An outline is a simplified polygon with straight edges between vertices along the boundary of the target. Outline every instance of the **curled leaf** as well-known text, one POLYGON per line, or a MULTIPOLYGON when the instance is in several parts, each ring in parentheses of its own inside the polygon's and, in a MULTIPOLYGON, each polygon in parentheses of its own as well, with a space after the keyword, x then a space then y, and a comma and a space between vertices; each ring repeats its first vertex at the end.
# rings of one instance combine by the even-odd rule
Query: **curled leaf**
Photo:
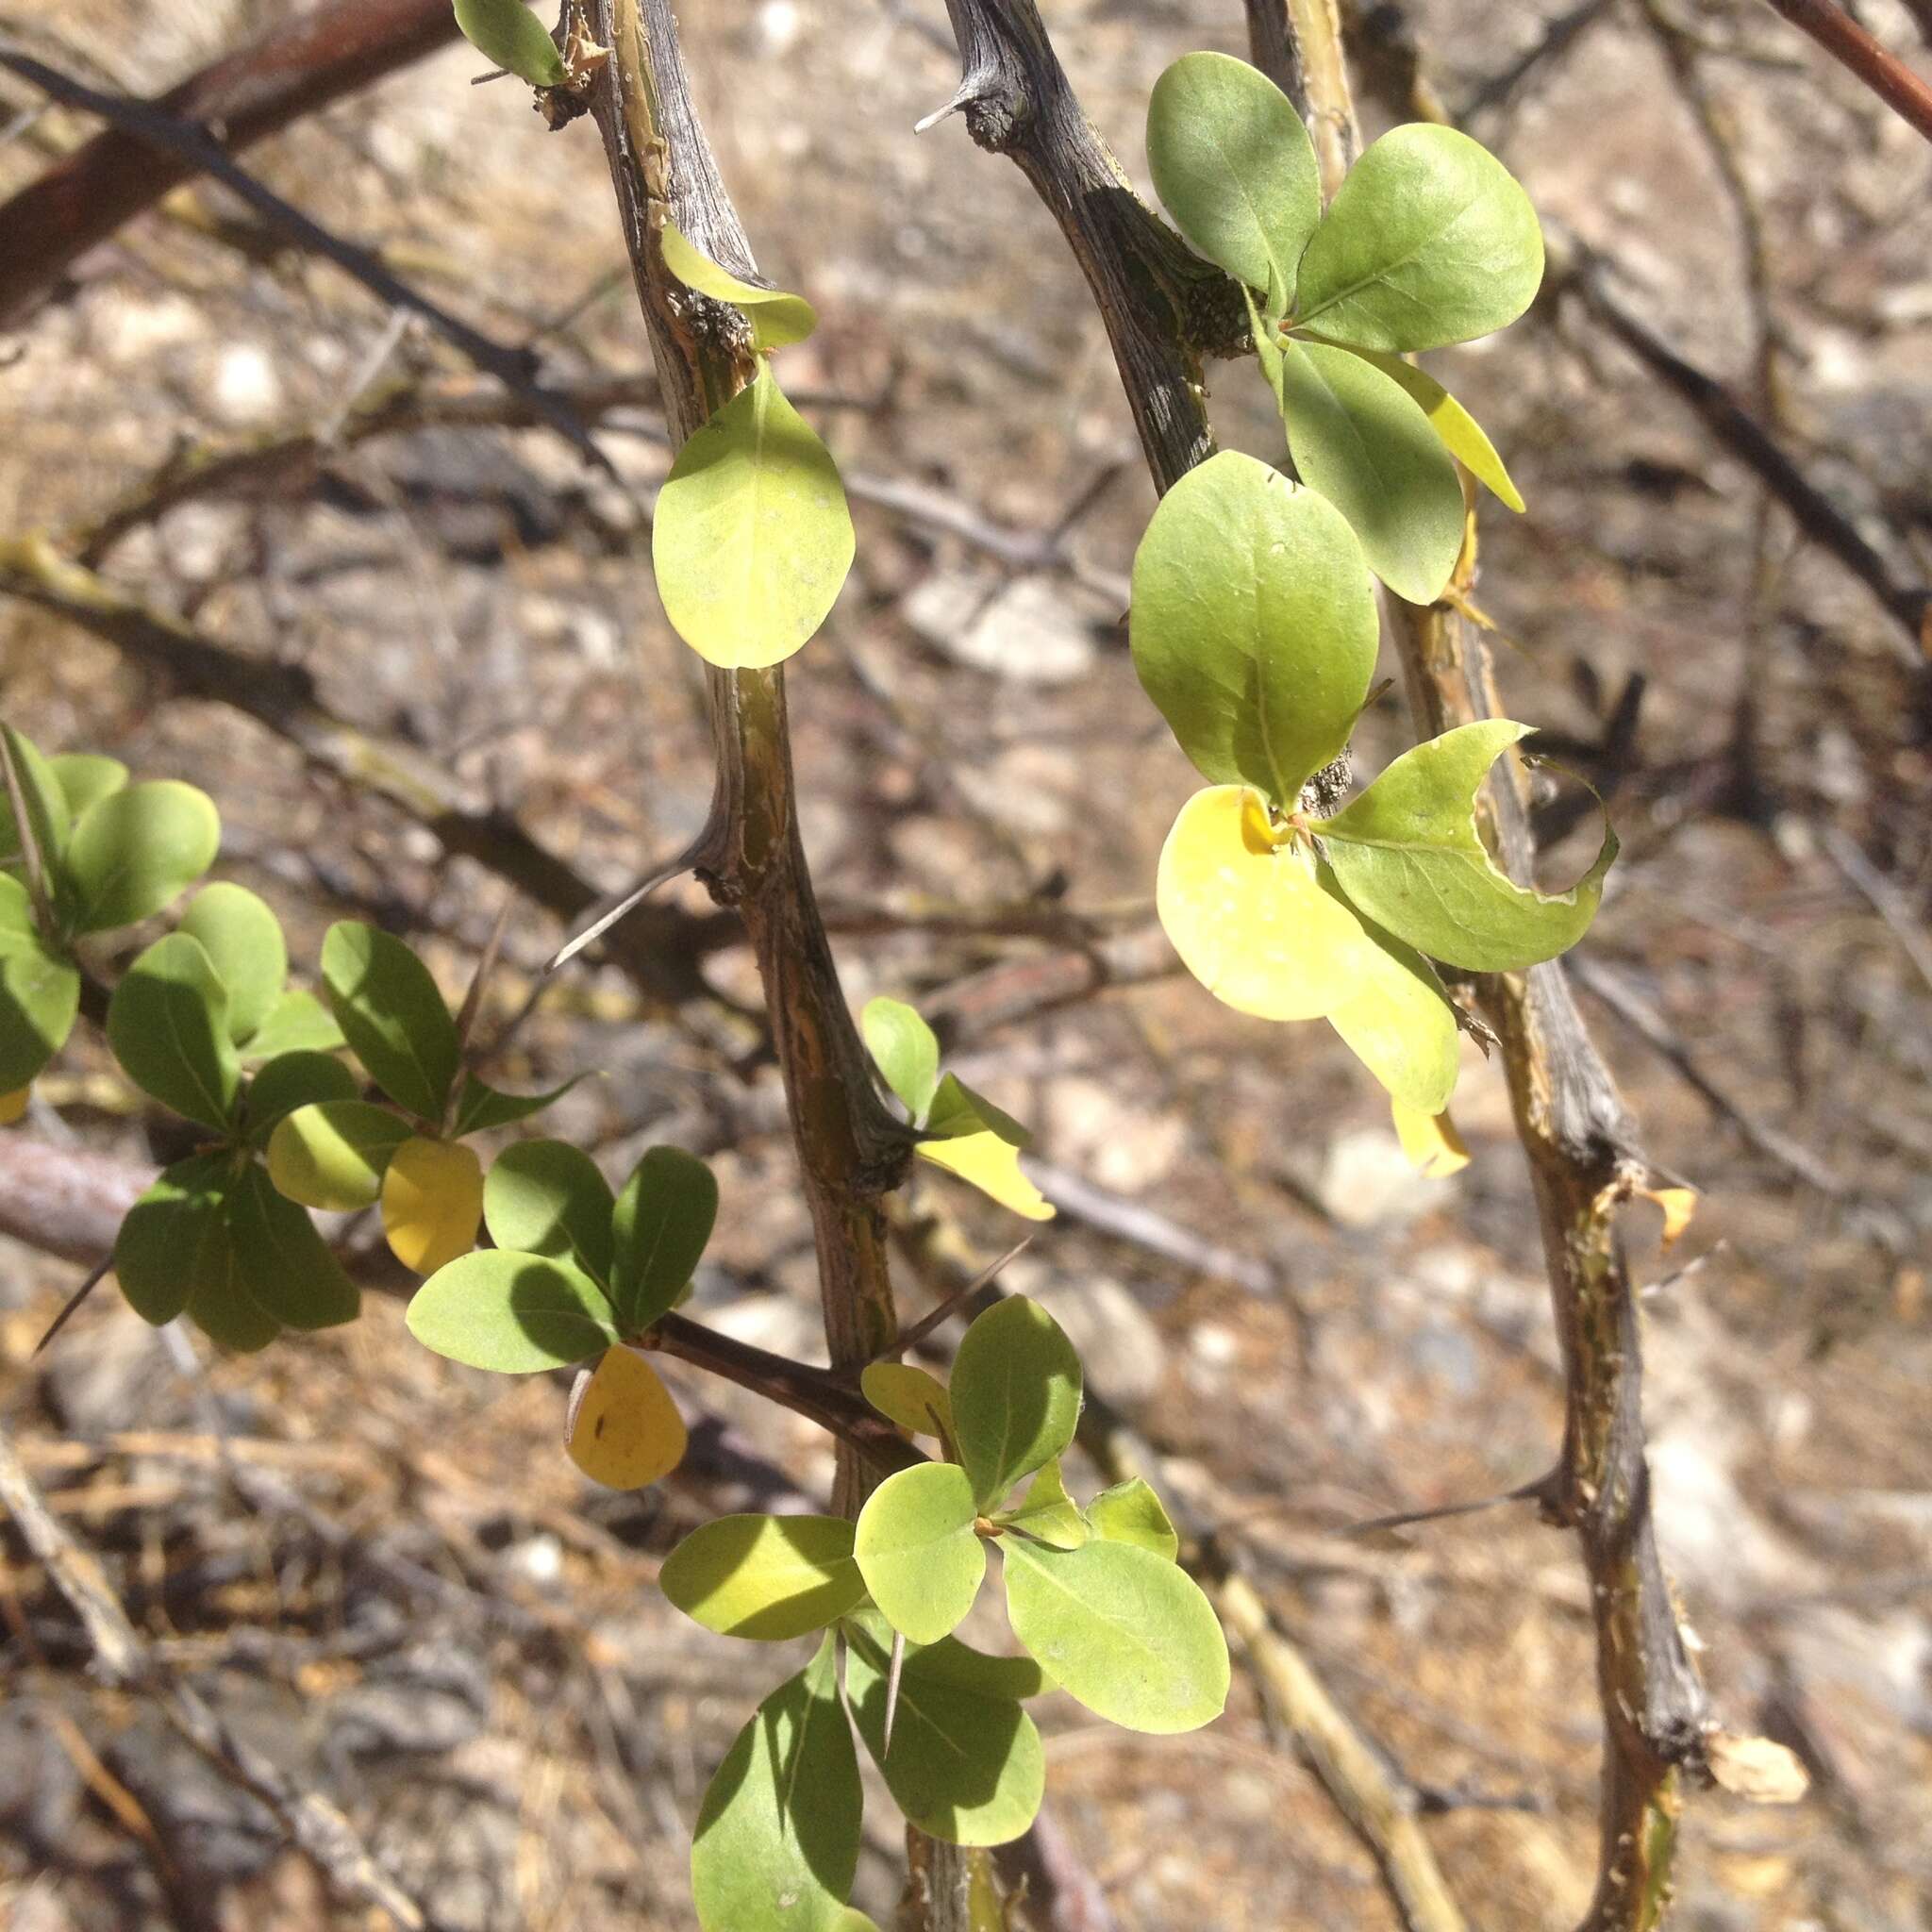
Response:
POLYGON ((1470 1154, 1447 1110, 1430 1113, 1391 1097, 1392 1119, 1402 1149, 1424 1179, 1443 1179, 1470 1164, 1470 1154))
POLYGON ((819 321, 811 304, 796 294, 747 283, 705 256, 667 217, 660 237, 665 264, 684 286, 743 310, 752 331, 755 348, 768 350, 803 341, 813 333, 819 321))
POLYGON ((541 89, 559 86, 568 76, 556 42, 522 0, 453 0, 458 27, 474 47, 501 69, 541 89))

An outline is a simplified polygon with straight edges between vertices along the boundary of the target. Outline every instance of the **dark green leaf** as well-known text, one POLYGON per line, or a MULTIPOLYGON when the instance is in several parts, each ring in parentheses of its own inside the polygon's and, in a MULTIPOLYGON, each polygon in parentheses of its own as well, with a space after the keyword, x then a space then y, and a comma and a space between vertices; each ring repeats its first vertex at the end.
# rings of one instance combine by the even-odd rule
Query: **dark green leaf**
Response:
MULTIPOLYGON (((226 1029, 226 991, 200 943, 185 934, 172 934, 147 948, 130 966, 110 999, 107 1026, 108 1041, 124 1071, 143 1091, 185 1117, 225 1133, 233 1120, 241 1075, 239 1059, 226 1029)), ((116 796, 127 798, 142 788, 116 796)))
POLYGON ((1060 1453, 1072 1440, 1081 1403, 1082 1379, 1078 1356, 1057 1322, 1036 1303, 1016 1295, 1004 1300, 974 1320, 961 1341, 949 1383, 960 1458, 979 1508, 995 1507, 1018 1480, 1060 1453))
POLYGON ((211 865, 220 843, 220 822, 211 799, 193 786, 167 780, 138 784, 101 797, 75 820, 62 864, 75 896, 77 930, 89 933, 134 924, 164 908, 211 865))
POLYGON ((460 1045, 454 1021, 427 969, 405 942, 368 925, 344 922, 330 927, 321 955, 323 980, 333 1012, 358 1061, 390 1097, 427 1122, 441 1121, 459 1065, 460 1045))
MULTIPOLYGON (((1039 1695, 1052 1686, 1035 1659, 1025 1656, 999 1657, 976 1650, 949 1636, 931 1645, 905 1643, 901 1674, 916 1675, 982 1697, 1021 1701, 1039 1695)), ((876 1669, 887 1666, 895 1633, 876 1608, 863 1604, 845 1618, 841 1625, 850 1641, 865 1651, 876 1669)))
MULTIPOLYGON (((36 932, 0 924, 0 1094, 25 1087, 58 1053, 70 1033, 78 1009, 81 981, 75 964, 51 950, 36 932)), ((0 874, 0 899, 19 890, 15 881, 0 874)))
POLYGON ((251 1160, 228 1191, 229 1233, 240 1272, 251 1301, 275 1321, 301 1330, 320 1329, 355 1320, 359 1311, 359 1294, 303 1208, 277 1192, 264 1168, 251 1160))
POLYGON ((275 1008, 280 997, 289 964, 280 923, 267 904, 252 891, 232 883, 217 882, 199 891, 187 908, 177 928, 199 941, 226 989, 228 1035, 240 1047, 247 1042, 275 1008))
POLYGON ((612 1220, 611 1297, 627 1334, 639 1333, 656 1322, 682 1298, 713 1231, 718 1205, 717 1183, 706 1162, 674 1146, 658 1146, 646 1151, 618 1197, 612 1220))
POLYGON ((558 1141, 537 1140, 506 1148, 491 1167, 484 1184, 484 1219, 497 1247, 567 1259, 602 1284, 610 1280, 613 1195, 593 1159, 575 1147, 558 1141))
POLYGON ((226 1281, 229 1267, 224 1199, 232 1173, 229 1156, 213 1154, 194 1157, 166 1168, 123 1218, 115 1241, 113 1264, 124 1296, 142 1318, 158 1327, 182 1314, 198 1282, 213 1274, 217 1286, 226 1281))
POLYGON ((497 1091, 465 1072, 452 1133, 455 1138, 520 1123, 554 1104, 589 1074, 579 1074, 548 1091, 531 1095, 512 1094, 497 1091))
POLYGON ((658 1581, 666 1598, 696 1622, 718 1634, 756 1641, 785 1641, 825 1627, 860 1603, 867 1586, 853 1558, 853 1524, 841 1518, 736 1514, 708 1522, 686 1537, 664 1562, 658 1581))
POLYGON ((471 1366, 510 1374, 531 1373, 586 1359, 619 1340, 608 1304, 595 1282, 567 1264, 540 1256, 498 1250, 475 1251, 440 1269, 419 1289, 409 1304, 407 1324, 419 1341, 439 1354, 471 1366))
POLYGON ((275 1125, 287 1114, 306 1106, 354 1100, 358 1091, 356 1077, 342 1062, 328 1054, 297 1050, 278 1055, 262 1065, 249 1082, 243 1101, 243 1120, 249 1140, 258 1146, 265 1145, 275 1125))

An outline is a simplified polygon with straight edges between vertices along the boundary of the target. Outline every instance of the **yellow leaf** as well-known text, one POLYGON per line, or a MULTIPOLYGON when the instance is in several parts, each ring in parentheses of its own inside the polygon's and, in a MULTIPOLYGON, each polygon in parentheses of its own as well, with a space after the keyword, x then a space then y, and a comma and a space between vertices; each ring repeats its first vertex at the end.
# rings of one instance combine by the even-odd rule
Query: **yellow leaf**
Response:
POLYGON ((1157 908, 1163 928, 1191 973, 1216 997, 1240 1011, 1276 1021, 1328 1016, 1354 994, 1374 967, 1372 942, 1351 908, 1321 889, 1310 855, 1304 846, 1277 841, 1259 794, 1244 786, 1218 786, 1200 791, 1183 807, 1162 849, 1157 879, 1157 908))
POLYGON ((1636 1191, 1661 1209, 1663 1220, 1661 1246, 1667 1252, 1687 1229, 1694 1214, 1699 1198, 1695 1191, 1688 1187, 1670 1186, 1657 1189, 1642 1188, 1636 1191))
POLYGON ((622 1343, 608 1348, 594 1371, 581 1374, 573 1394, 566 1432, 566 1448, 573 1461, 591 1479, 615 1490, 636 1490, 660 1478, 677 1466, 687 1448, 687 1429, 666 1388, 642 1355, 622 1343))
POLYGON ((1404 1152, 1424 1178, 1444 1179, 1469 1164, 1470 1155, 1447 1110, 1432 1115, 1399 1099, 1391 1100, 1394 1125, 1404 1152))
POLYGON ((955 1433, 948 1391, 932 1374, 913 1365, 889 1361, 869 1363, 861 1372, 860 1388, 868 1402, 885 1417, 910 1432, 950 1438, 955 1433))
POLYGON ((1054 1218, 1056 1211, 1019 1168, 1018 1150, 994 1132, 988 1130, 954 1138, 920 1143, 916 1151, 922 1158, 969 1182, 1001 1205, 1028 1219, 1041 1221, 1054 1218))
POLYGON ((1760 1804, 1795 1804, 1806 1796, 1810 1779, 1801 1760, 1788 1748, 1763 1737, 1743 1737, 1719 1731, 1708 1734, 1706 1740, 1707 1759, 1713 1780, 1723 1789, 1749 1802, 1760 1804))
POLYGON ((390 1248, 404 1264, 419 1274, 431 1274, 474 1248, 482 1213, 483 1185, 481 1165, 475 1154, 464 1144, 412 1136, 398 1147, 384 1174, 381 1195, 382 1220, 390 1248))
POLYGON ((9 1125, 18 1122, 25 1114, 30 1095, 31 1084, 0 1094, 0 1125, 9 1125))

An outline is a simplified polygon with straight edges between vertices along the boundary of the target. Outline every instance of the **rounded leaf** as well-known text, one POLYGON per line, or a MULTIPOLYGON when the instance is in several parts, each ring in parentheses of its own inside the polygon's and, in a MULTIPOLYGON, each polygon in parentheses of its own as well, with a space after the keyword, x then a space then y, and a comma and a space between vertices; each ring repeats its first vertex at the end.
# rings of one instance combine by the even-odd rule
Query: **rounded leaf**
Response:
POLYGON ((1014 1632, 1055 1681, 1098 1715, 1131 1730, 1162 1735, 1191 1730, 1214 1720, 1224 1707, 1231 1674, 1225 1641, 1209 1602, 1185 1572, 1154 1551, 1124 1542, 1098 1540, 1068 1551, 1008 1537, 1002 1541, 1008 1614, 1014 1632))
POLYGON ((301 1107, 355 1099, 358 1082, 347 1067, 328 1054, 294 1050, 266 1062, 250 1079, 242 1103, 242 1118, 249 1141, 264 1148, 277 1122, 301 1107))
POLYGON ((860 1024, 865 1043, 889 1088, 907 1108, 915 1124, 924 1122, 939 1085, 939 1043, 931 1028, 910 1005, 881 996, 870 1000, 860 1013, 860 1024))
POLYGON ((641 1332, 675 1306, 690 1283, 716 1223, 718 1184, 705 1161, 668 1144, 646 1151, 617 1199, 612 1217, 610 1276, 613 1302, 628 1334, 641 1332))
POLYGON ((225 1277, 227 1267, 224 1197, 232 1174, 225 1156, 204 1155, 173 1164, 141 1195, 120 1223, 113 1252, 113 1268, 125 1297, 142 1318, 158 1327, 182 1314, 198 1281, 213 1268, 225 1277))
POLYGON ((873 1492, 858 1515, 854 1541, 854 1557, 874 1600, 891 1626, 914 1642, 931 1643, 950 1634, 972 1607, 986 1570, 986 1550, 974 1526, 977 1513, 973 1488, 962 1469, 949 1463, 926 1463, 893 1474, 873 1492))
POLYGON ((1250 64, 1216 52, 1186 54, 1163 72, 1151 93, 1147 121, 1147 160, 1159 199, 1194 250, 1249 287, 1266 293, 1271 314, 1281 315, 1294 300, 1297 264, 1322 215, 1319 173, 1312 142, 1298 113, 1280 89, 1250 64))
MULTIPOLYGON (((226 991, 199 942, 186 934, 172 934, 145 949, 127 969, 109 1001, 107 1026, 108 1041, 124 1071, 142 1091, 191 1120, 225 1134, 233 1119, 241 1077, 240 1062, 226 1027, 226 991)), ((104 803, 133 797, 143 788, 136 787, 104 803)))
POLYGON ((1458 1073, 1459 1030, 1455 1009, 1429 961, 1371 923, 1363 922, 1373 948, 1358 989, 1326 1016, 1338 1034, 1397 1102, 1432 1116, 1448 1105, 1458 1073))
POLYGON ((563 60, 550 34, 522 0, 455 0, 455 17, 459 29, 472 45, 498 67, 538 88, 557 87, 567 77, 563 60))
MULTIPOLYGON (((81 988, 80 973, 72 961, 51 950, 34 931, 0 925, 0 1091, 25 1090, 65 1043, 77 1013, 81 988)), ((16 883, 0 874, 0 893, 16 883)))
POLYGON ((373 1205, 380 1197, 383 1174, 394 1153, 412 1135, 408 1123, 391 1110, 354 1098, 342 1097, 301 1106, 284 1115, 275 1125, 266 1148, 268 1171, 278 1191, 306 1207, 347 1212, 373 1205))
POLYGON ((697 429, 678 454, 656 506, 652 550, 657 583, 667 616, 676 632, 708 661, 724 669, 776 665, 801 648, 824 622, 850 571, 856 545, 852 523, 837 467, 824 444, 781 393, 768 366, 761 367, 755 380, 697 429))
POLYGON ((608 1282, 610 1273, 613 1195, 596 1163, 579 1149, 556 1140, 539 1140, 514 1144, 496 1158, 483 1188, 483 1214, 496 1246, 565 1258, 600 1282, 608 1282))
POLYGON ((228 994, 227 1024, 230 1037, 239 1046, 247 1042, 277 1005, 288 971, 286 944, 278 919, 263 899, 239 885, 219 881, 199 891, 184 912, 178 929, 198 940, 208 954, 228 994))
POLYGON ((1414 124, 1395 127, 1370 145, 1352 169, 1301 258, 1295 323, 1341 342, 1384 351, 1421 350, 1470 340, 1507 326, 1527 308, 1542 279, 1543 249, 1535 211, 1520 185, 1481 144, 1446 126, 1414 124))
POLYGON ((1090 1540, 1090 1525, 1066 1491, 1059 1460, 1057 1457, 1040 1469, 1019 1505, 997 1515, 994 1520, 1003 1527, 1013 1527, 1059 1548, 1076 1547, 1090 1540))
POLYGON ((949 1385, 960 1460, 979 1508, 995 1507, 1017 1481, 1058 1455, 1072 1440, 1081 1406, 1082 1375, 1077 1353, 1058 1324, 1036 1301, 1010 1295, 974 1320, 960 1341, 949 1385))
POLYGON ((865 1595, 866 1584, 853 1557, 853 1524, 843 1519, 810 1515, 736 1514, 718 1518, 689 1534, 665 1560, 658 1580, 666 1599, 696 1622, 718 1634, 756 1641, 786 1641, 829 1625, 856 1607, 865 1595))
POLYGON ((1197 769, 1213 782, 1249 782, 1286 809, 1295 808, 1305 780, 1342 751, 1370 689, 1379 629, 1374 588, 1360 547, 1340 510, 1312 490, 1299 489, 1271 467, 1238 452, 1223 452, 1190 472, 1162 497, 1135 552, 1129 641, 1140 681, 1197 769))
POLYGON ((498 1250, 473 1251, 441 1268, 416 1291, 406 1317, 409 1329, 424 1345, 458 1362, 500 1373, 524 1374, 575 1363, 603 1351, 618 1340, 608 1307, 596 1284, 568 1264, 539 1256, 498 1250))
POLYGON ((128 768, 118 759, 96 754, 72 753, 56 755, 46 760, 46 766, 58 786, 72 818, 77 818, 95 802, 125 788, 130 778, 128 768))
POLYGON ((896 1362, 881 1361, 868 1364, 861 1372, 860 1385, 867 1401, 888 1420, 915 1434, 950 1438, 955 1430, 947 1390, 936 1377, 917 1366, 896 1362))
POLYGON ((134 924, 162 909, 209 868, 220 845, 220 821, 212 801, 196 787, 164 779, 139 784, 101 796, 75 823, 62 862, 77 907, 76 930, 90 932, 134 924))
POLYGON ((583 1474, 608 1488, 624 1491, 640 1489, 669 1474, 683 1458, 688 1441, 685 1423, 664 1384, 641 1355, 622 1343, 608 1350, 594 1372, 583 1372, 573 1395, 566 1431, 566 1452, 583 1474))
POLYGON ((460 1063, 460 1043, 454 1021, 425 965, 405 942, 366 924, 341 921, 325 936, 321 971, 329 1004, 357 1058, 388 1096, 424 1120, 441 1120, 460 1063))
POLYGON ((353 1321, 359 1312, 359 1294, 303 1208, 277 1192, 264 1170, 251 1160, 228 1192, 229 1237, 242 1282, 251 1302, 277 1323, 301 1330, 315 1330, 353 1321))
POLYGON ((310 992, 291 990, 281 994, 242 1050, 244 1059, 262 1060, 293 1051, 329 1053, 345 1046, 345 1037, 334 1018, 310 992))
POLYGON ((1449 452, 1512 511, 1523 512, 1526 507, 1499 454, 1477 422, 1439 381, 1399 356, 1359 349, 1358 354, 1404 389, 1423 410, 1431 427, 1449 452))
POLYGON ((1157 874, 1157 908, 1163 929, 1191 974, 1218 999, 1241 1011, 1274 1020, 1310 1019, 1331 1012, 1356 991, 1370 945, 1358 918, 1320 889, 1310 855, 1299 842, 1277 842, 1259 794, 1242 786, 1222 786, 1197 792, 1183 808, 1163 847, 1157 874))
POLYGON ((1142 1478, 1133 1476, 1102 1491, 1087 1507, 1085 1514, 1094 1535, 1106 1541, 1133 1544, 1149 1550, 1170 1563, 1178 1557, 1179 1539, 1159 1497, 1142 1478))
POLYGON ((381 1212, 388 1245, 400 1261, 415 1272, 428 1275, 474 1249, 482 1215, 484 1188, 480 1159, 467 1144, 412 1136, 395 1148, 381 1177, 381 1212))

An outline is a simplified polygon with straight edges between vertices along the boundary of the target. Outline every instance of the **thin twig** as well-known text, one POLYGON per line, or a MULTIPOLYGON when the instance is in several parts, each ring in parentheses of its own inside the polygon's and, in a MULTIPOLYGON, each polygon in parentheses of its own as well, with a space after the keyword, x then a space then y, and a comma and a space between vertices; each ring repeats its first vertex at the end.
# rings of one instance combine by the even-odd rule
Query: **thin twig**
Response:
POLYGON ((1766 0, 1774 10, 1811 38, 1920 134, 1932 142, 1932 86, 1884 47, 1873 35, 1830 0, 1766 0))

